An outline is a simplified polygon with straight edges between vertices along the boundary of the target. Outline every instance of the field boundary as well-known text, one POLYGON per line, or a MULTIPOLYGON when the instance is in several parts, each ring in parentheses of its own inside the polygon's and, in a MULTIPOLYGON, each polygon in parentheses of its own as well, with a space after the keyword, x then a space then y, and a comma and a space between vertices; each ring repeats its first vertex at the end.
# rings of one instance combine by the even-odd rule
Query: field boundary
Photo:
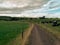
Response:
POLYGON ((32 29, 34 26, 34 24, 32 24, 31 23, 30 28, 26 29, 28 30, 24 32, 24 38, 22 40, 21 45, 25 45, 27 41, 29 36, 30 36, 32 29))
MULTIPOLYGON (((22 41, 22 33, 20 34, 18 34, 17 37, 8 42, 6 45, 21 45, 22 41)), ((24 39, 25 37, 25 36, 27 33, 30 27, 32 27, 32 24, 29 23, 29 27, 25 29, 25 30, 23 34, 24 39)))

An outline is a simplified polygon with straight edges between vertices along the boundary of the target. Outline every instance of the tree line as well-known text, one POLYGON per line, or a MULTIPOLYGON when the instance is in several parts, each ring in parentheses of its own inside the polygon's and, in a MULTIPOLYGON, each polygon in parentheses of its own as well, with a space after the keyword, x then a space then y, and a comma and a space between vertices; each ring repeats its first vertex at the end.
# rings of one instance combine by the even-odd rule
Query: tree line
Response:
POLYGON ((16 17, 4 16, 0 16, 0 20, 9 21, 14 21, 25 20, 33 20, 38 18, 34 18, 22 17, 16 17))

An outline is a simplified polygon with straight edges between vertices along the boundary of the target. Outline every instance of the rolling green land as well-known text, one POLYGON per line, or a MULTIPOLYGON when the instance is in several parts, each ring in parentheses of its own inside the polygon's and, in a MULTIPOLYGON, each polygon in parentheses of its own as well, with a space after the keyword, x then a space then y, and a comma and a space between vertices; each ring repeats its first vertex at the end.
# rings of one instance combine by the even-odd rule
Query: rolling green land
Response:
POLYGON ((5 45, 11 40, 17 37, 18 34, 22 34, 20 33, 29 27, 29 24, 27 23, 16 21, 0 21, 0 45, 5 45))
POLYGON ((22 30, 23 32, 30 26, 28 25, 32 23, 35 24, 39 24, 40 26, 40 28, 45 29, 50 32, 54 34, 56 37, 60 39, 60 23, 60 19, 58 18, 47 18, 43 17, 37 18, 24 18, 20 17, 22 18, 16 17, 11 17, 1 16, 0 19, 0 45, 5 45, 10 42, 10 41, 14 39, 20 34, 22 34, 22 30), (57 21, 57 22, 59 25, 59 26, 52 26, 53 21, 57 21), (52 24, 51 22, 52 20, 52 24), (27 22, 28 22, 28 23, 27 24, 27 22))

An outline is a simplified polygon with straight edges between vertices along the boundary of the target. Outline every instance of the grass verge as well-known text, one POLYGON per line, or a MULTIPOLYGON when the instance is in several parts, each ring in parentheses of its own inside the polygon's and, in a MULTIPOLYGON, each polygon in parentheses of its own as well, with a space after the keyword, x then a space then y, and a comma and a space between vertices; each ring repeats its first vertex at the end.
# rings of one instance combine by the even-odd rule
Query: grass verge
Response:
POLYGON ((43 24, 41 23, 39 24, 41 28, 45 29, 49 32, 55 35, 57 39, 58 38, 60 41, 60 31, 59 27, 54 27, 50 24, 43 24))

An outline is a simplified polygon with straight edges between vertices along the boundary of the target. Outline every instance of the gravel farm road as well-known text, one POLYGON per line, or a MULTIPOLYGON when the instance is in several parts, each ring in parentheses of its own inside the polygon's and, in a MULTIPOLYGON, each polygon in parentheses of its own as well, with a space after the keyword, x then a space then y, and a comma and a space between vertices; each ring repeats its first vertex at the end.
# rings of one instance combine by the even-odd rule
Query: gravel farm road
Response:
POLYGON ((60 41, 59 40, 54 37, 56 36, 52 36, 54 35, 50 33, 45 30, 40 28, 39 25, 35 24, 32 30, 31 34, 29 38, 29 44, 27 45, 60 45, 60 41))

